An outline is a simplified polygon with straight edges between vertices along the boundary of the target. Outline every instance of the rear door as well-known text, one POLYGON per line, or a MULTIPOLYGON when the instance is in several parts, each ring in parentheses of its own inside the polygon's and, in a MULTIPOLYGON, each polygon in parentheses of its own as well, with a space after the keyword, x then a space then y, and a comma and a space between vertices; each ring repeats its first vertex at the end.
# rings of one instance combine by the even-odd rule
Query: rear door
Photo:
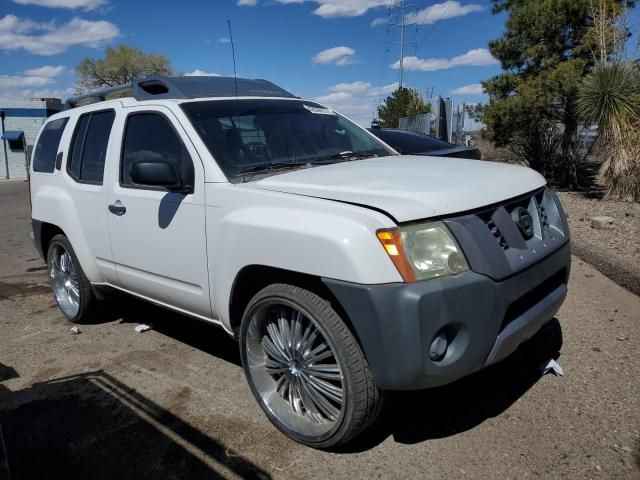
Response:
POLYGON ((68 191, 72 195, 74 206, 77 211, 77 218, 82 219, 82 230, 96 260, 97 266, 104 280, 109 283, 118 282, 109 239, 107 217, 105 213, 107 202, 104 181, 105 161, 113 151, 113 143, 109 141, 116 115, 116 107, 108 109, 86 113, 73 118, 73 133, 63 169, 61 162, 56 166, 61 168, 65 180, 70 187, 68 191))
POLYGON ((205 231, 205 201, 203 165, 195 149, 173 113, 166 107, 127 107, 118 125, 113 143, 121 146, 114 170, 110 172, 107 212, 112 249, 120 287, 151 299, 207 318, 211 317, 205 231), (149 162, 158 159, 173 162, 186 183, 193 186, 192 193, 171 192, 163 188, 137 185, 130 179, 129 168, 137 161, 149 162))

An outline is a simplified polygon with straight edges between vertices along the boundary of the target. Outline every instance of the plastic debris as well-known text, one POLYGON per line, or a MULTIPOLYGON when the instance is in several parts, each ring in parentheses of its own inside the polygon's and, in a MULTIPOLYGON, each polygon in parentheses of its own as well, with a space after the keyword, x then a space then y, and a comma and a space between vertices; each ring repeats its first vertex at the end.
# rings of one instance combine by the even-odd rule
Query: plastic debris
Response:
POLYGON ((144 324, 140 324, 135 327, 135 331, 139 333, 142 333, 152 329, 152 327, 150 325, 144 324))
POLYGON ((80 329, 76 326, 72 327, 71 326, 70 331, 75 335, 79 335, 81 333, 80 329))
POLYGON ((562 367, 554 359, 550 359, 547 363, 543 365, 541 369, 542 371, 542 375, 544 375, 550 372, 554 373, 557 376, 564 376, 564 373, 562 367))

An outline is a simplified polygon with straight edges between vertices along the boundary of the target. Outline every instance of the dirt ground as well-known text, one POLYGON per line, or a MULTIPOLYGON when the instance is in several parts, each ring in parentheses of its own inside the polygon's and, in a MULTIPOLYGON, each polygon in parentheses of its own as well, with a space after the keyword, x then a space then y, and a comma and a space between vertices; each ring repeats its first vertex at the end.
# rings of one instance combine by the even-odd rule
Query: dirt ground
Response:
POLYGON ((559 195, 568 217, 572 238, 573 249, 576 254, 621 285, 640 296, 640 204, 608 200, 600 200, 584 193, 559 192, 559 195), (591 219, 598 216, 610 216, 615 220, 612 230, 599 230, 591 227, 591 219))
POLYGON ((29 241, 29 216, 25 183, 0 183, 0 479, 43 479, 314 478, 447 478, 575 478, 640 479, 640 331, 640 298, 623 289, 575 256, 568 297, 554 323, 504 362, 448 386, 429 391, 393 393, 380 421, 357 442, 335 453, 316 451, 291 442, 270 425, 256 404, 244 380, 236 345, 220 329, 124 297, 113 301, 95 324, 80 326, 81 334, 75 335, 53 304, 45 279, 45 268, 29 241), (537 365, 557 351, 565 376, 539 375, 537 365), (139 335, 133 328, 141 322, 153 322, 154 330, 139 335))

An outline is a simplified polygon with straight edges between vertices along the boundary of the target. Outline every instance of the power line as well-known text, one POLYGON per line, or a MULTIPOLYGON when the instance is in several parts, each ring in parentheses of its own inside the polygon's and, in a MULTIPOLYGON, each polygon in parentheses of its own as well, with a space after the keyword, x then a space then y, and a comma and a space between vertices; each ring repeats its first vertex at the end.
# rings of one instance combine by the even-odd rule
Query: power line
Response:
MULTIPOLYGON (((422 40, 425 44, 432 34, 433 34, 440 22, 441 21, 435 21, 428 30, 427 28, 425 34, 425 35, 422 40)), ((446 18, 446 15, 451 5, 451 3, 447 3, 445 9, 441 15, 441 18, 446 18)))

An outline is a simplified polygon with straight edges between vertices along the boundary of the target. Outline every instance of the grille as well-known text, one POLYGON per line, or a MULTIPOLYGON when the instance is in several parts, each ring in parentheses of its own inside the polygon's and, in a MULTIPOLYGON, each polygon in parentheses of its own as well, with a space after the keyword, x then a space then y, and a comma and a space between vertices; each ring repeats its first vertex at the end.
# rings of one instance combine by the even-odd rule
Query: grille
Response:
POLYGON ((542 193, 533 197, 539 207, 540 215, 540 220, 543 231, 547 230, 549 226, 549 220, 544 200, 544 194, 542 193))
POLYGON ((492 218, 490 217, 488 218, 482 218, 485 222, 491 233, 498 243, 503 250, 505 250, 509 248, 507 244, 506 240, 492 218))
POLYGON ((568 240, 569 234, 562 208, 556 195, 550 189, 542 188, 534 192, 527 194, 453 218, 443 220, 451 229, 465 254, 472 270, 498 280, 506 278, 529 267, 558 249, 568 240))
MULTIPOLYGON (((531 217, 534 227, 534 234, 545 237, 550 225, 549 217, 546 206, 547 201, 543 190, 528 196, 518 198, 500 205, 494 207, 490 210, 477 214, 483 221, 498 244, 505 251, 514 246, 509 244, 509 238, 513 239, 513 234, 505 236, 504 232, 501 230, 501 226, 504 230, 506 220, 505 211, 510 219, 516 209, 524 209, 528 211, 531 217), (504 212, 499 212, 499 210, 504 210, 504 212)), ((524 237, 516 225, 516 229, 518 229, 518 234, 525 242, 528 238, 524 237)), ((510 226, 508 230, 513 230, 510 226)))

